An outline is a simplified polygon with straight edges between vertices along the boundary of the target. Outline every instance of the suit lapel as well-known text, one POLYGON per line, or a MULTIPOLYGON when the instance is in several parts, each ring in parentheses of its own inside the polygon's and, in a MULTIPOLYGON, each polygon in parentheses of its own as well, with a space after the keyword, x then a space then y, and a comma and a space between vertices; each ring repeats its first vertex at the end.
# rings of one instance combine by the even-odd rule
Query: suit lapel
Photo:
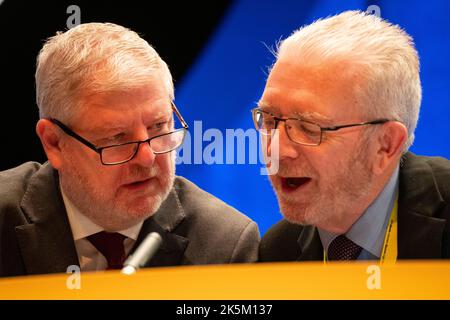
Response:
POLYGON ((21 207, 31 223, 16 227, 16 234, 27 274, 57 273, 66 272, 68 266, 73 265, 79 265, 71 230, 59 189, 59 185, 57 173, 47 162, 39 169, 31 179, 21 203, 21 207))
POLYGON ((158 232, 162 238, 162 243, 160 248, 152 259, 147 263, 146 267, 157 266, 171 266, 181 264, 184 253, 189 242, 187 238, 178 235, 172 232, 185 217, 185 215, 176 191, 176 187, 173 187, 167 198, 162 204, 158 211, 150 218, 145 221, 143 225, 133 250, 138 247, 148 234, 152 232, 158 232))
POLYGON ((305 226, 302 230, 299 237, 297 242, 300 248, 300 253, 297 259, 299 261, 313 261, 322 260, 323 256, 323 249, 322 245, 317 228, 313 226, 305 226))
POLYGON ((446 221, 447 220, 435 217, 437 213, 446 205, 439 191, 433 176, 433 172, 424 159, 407 152, 404 158, 400 171, 399 194, 398 229, 398 259, 433 259, 442 258, 442 239, 446 221))

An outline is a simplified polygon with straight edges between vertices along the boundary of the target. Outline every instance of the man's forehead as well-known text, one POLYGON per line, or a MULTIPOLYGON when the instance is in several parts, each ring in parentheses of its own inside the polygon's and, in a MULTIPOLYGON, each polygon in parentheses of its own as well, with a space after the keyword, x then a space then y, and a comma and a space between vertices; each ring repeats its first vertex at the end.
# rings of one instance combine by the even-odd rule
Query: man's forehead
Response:
POLYGON ((274 66, 269 75, 263 95, 259 104, 269 107, 282 109, 283 113, 288 114, 305 114, 316 120, 328 121, 345 115, 349 109, 354 109, 356 100, 354 87, 356 83, 360 83, 357 77, 358 72, 354 70, 345 70, 345 63, 341 65, 334 63, 320 65, 310 64, 301 65, 287 60, 279 60, 274 66))
POLYGON ((297 61, 285 58, 276 62, 271 69, 269 74, 268 81, 272 79, 280 80, 284 79, 313 82, 323 83, 326 82, 333 82, 339 79, 345 79, 359 73, 361 67, 354 65, 351 61, 341 60, 319 61, 316 62, 312 61, 297 61))
POLYGON ((310 120, 319 120, 326 121, 330 120, 329 111, 323 104, 323 100, 320 92, 308 86, 301 83, 296 83, 291 81, 282 79, 279 81, 276 80, 268 82, 263 94, 257 105, 268 111, 283 117, 293 117, 295 116, 310 120))
POLYGON ((103 132, 116 131, 126 131, 137 124, 150 125, 156 121, 170 117, 172 113, 171 104, 169 99, 161 99, 161 100, 135 105, 131 103, 127 106, 92 103, 88 105, 85 105, 77 121, 84 130, 101 133, 103 132))

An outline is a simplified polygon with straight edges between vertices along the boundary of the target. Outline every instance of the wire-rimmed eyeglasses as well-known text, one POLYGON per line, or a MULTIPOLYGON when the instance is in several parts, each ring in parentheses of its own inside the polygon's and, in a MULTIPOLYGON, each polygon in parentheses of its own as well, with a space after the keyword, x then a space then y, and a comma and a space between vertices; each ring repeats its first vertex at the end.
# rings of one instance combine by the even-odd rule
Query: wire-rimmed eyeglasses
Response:
POLYGON ((394 120, 384 119, 377 119, 372 121, 328 127, 321 127, 319 124, 299 118, 280 118, 258 107, 251 110, 254 124, 256 129, 261 133, 265 135, 271 135, 277 127, 280 122, 284 122, 287 135, 291 141, 302 145, 313 146, 318 146, 322 141, 322 133, 325 131, 336 131, 345 128, 359 126, 374 125, 381 124, 394 120))

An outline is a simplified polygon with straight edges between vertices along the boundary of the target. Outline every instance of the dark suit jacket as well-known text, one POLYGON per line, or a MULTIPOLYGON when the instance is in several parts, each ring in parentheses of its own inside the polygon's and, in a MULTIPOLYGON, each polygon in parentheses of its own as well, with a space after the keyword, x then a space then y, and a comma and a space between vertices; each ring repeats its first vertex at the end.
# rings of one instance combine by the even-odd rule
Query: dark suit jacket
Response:
MULTIPOLYGON (((402 160, 399 179, 398 236, 398 259, 435 259, 450 258, 450 161, 437 157, 425 157, 417 156, 411 153, 406 153, 402 160)), ((268 230, 261 241, 259 255, 260 261, 282 261, 323 260, 323 249, 317 228, 313 226, 304 226, 292 224, 283 219, 268 230)))
MULTIPOLYGON (((0 276, 6 276, 66 272, 68 265, 79 265, 78 259, 69 222, 59 188, 58 173, 47 163, 42 166, 38 163, 28 162, 16 168, 0 172, 0 276)), ((142 241, 149 232, 156 231, 163 237, 162 246, 147 266, 161 266, 250 262, 256 261, 259 241, 259 232, 256 224, 248 218, 223 202, 202 190, 184 178, 177 177, 169 195, 155 215, 144 222, 135 247, 142 241)))

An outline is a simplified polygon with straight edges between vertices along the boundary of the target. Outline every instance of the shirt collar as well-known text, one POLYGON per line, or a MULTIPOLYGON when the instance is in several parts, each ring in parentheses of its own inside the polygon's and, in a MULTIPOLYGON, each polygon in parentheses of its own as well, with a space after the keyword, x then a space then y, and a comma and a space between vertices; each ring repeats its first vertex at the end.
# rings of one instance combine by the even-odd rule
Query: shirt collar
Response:
MULTIPOLYGON (((71 228, 74 240, 76 241, 87 237, 91 235, 99 232, 104 231, 104 228, 98 225, 92 221, 85 215, 80 212, 80 211, 65 194, 60 184, 60 188, 63 200, 71 228)), ((140 230, 143 224, 143 221, 127 229, 121 230, 117 232, 125 236, 134 240, 137 240, 140 230)))
MULTIPOLYGON (((352 226, 345 235, 349 239, 376 257, 380 257, 384 239, 385 232, 396 197, 398 190, 398 186, 399 166, 397 166, 385 187, 379 195, 352 226)), ((327 252, 329 244, 340 234, 331 233, 318 228, 319 234, 323 247, 327 252)))

